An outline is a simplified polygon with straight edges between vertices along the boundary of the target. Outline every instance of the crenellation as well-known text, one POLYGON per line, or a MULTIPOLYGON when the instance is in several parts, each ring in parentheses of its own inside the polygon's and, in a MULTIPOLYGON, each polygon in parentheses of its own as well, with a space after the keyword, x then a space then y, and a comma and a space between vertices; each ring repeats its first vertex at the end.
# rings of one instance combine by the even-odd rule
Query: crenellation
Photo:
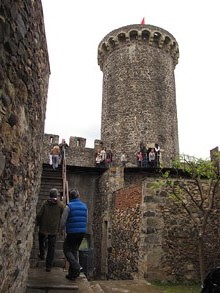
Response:
POLYGON ((126 34, 125 33, 121 33, 117 35, 118 40, 118 44, 123 43, 121 44, 125 44, 127 39, 126 34))
MULTIPOLYGON (((86 147, 86 138, 79 137, 75 136, 70 136, 69 141, 67 141, 68 146, 66 149, 66 156, 67 164, 70 166, 95 167, 95 155, 99 149, 101 149, 104 147, 102 141, 98 139, 94 139, 94 146, 95 147, 91 148, 86 147)), ((50 154, 51 150, 54 145, 59 145, 60 143, 60 139, 59 135, 49 134, 44 134, 43 147, 43 163, 48 164, 50 163, 50 154)))
MULTIPOLYGON (((167 53, 170 53, 171 49, 174 45, 178 47, 174 37, 163 29, 149 25, 130 25, 132 26, 127 26, 117 30, 113 31, 103 39, 99 45, 98 52, 98 63, 102 71, 103 65, 105 59, 110 52, 117 49, 121 46, 125 45, 130 46, 134 42, 138 42, 139 44, 143 43, 143 45, 155 46, 163 50, 164 48, 167 53)), ((171 56, 174 60, 175 66, 178 62, 178 54, 171 54, 171 56)), ((178 48, 176 51, 178 52, 178 48)))
POLYGON ((148 42, 149 46, 152 46, 154 40, 154 36, 152 32, 150 32, 149 38, 148 42))
POLYGON ((71 136, 69 140, 69 147, 85 148, 86 144, 86 139, 81 137, 75 137, 71 136))
POLYGON ((165 37, 162 35, 161 35, 158 45, 159 48, 162 48, 164 44, 165 41, 165 37))

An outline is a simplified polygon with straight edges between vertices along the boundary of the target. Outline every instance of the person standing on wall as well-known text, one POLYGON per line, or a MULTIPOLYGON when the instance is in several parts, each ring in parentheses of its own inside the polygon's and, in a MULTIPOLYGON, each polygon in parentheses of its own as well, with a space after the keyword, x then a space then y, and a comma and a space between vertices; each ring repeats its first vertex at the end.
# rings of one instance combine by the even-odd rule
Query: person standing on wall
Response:
POLYGON ((86 232, 87 224, 87 211, 88 213, 87 205, 80 200, 80 195, 78 189, 74 189, 69 192, 69 198, 70 200, 63 212, 60 225, 62 230, 66 229, 66 237, 64 241, 63 248, 64 254, 69 264, 68 274, 66 275, 66 279, 73 280, 79 276, 81 267, 78 261, 78 250, 86 232))
POLYGON ((65 139, 62 139, 61 143, 59 144, 60 152, 60 158, 61 164, 63 164, 63 160, 66 152, 66 149, 70 146, 66 143, 65 139))
POLYGON ((46 272, 50 272, 53 265, 55 249, 56 242, 56 238, 59 230, 61 216, 65 207, 63 203, 58 199, 59 193, 57 189, 54 188, 50 190, 50 198, 44 202, 37 216, 36 221, 39 228, 39 235, 38 233, 39 240, 39 250, 40 252, 38 256, 42 261, 45 257, 46 243, 47 240, 47 245, 46 268, 46 272))
POLYGON ((151 168, 154 168, 155 166, 155 162, 156 158, 155 149, 153 148, 152 147, 148 155, 149 164, 151 168))
POLYGON ((159 169, 160 165, 160 147, 156 142, 155 146, 155 150, 156 160, 156 167, 158 167, 159 169))
POLYGON ((123 152, 122 152, 120 160, 121 161, 121 165, 122 167, 126 167, 127 157, 126 159, 126 154, 123 152))
POLYGON ((58 167, 60 158, 60 147, 57 145, 56 145, 51 149, 52 161, 52 166, 55 171, 58 167))

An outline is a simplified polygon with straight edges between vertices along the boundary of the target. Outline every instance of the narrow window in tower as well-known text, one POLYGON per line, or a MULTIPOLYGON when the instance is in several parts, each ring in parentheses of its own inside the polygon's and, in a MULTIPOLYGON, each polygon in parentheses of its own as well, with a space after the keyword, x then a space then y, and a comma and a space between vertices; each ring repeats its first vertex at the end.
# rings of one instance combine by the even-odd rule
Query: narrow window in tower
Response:
POLYGON ((109 42, 110 45, 113 49, 115 46, 115 41, 111 38, 110 37, 109 42))
POLYGON ((164 43, 164 47, 168 47, 169 43, 170 45, 171 39, 170 38, 166 36, 165 39, 164 43))
POLYGON ((131 31, 130 34, 130 40, 132 41, 136 41, 137 39, 137 31, 131 31))
POLYGON ((159 41, 161 36, 162 35, 157 32, 155 32, 154 35, 154 41, 153 42, 155 46, 158 46, 159 45, 159 41))
POLYGON ((120 33, 118 36, 118 41, 122 43, 125 43, 126 42, 126 38, 124 33, 120 33))
POLYGON ((148 32, 150 31, 146 31, 146 30, 142 32, 142 40, 145 42, 147 42, 149 38, 150 33, 148 32))

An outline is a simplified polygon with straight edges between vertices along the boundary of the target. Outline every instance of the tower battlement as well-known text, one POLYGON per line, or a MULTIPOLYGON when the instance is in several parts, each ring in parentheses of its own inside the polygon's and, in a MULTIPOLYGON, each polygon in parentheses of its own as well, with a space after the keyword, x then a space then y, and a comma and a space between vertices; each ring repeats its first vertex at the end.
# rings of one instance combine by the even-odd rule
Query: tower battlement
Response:
POLYGON ((123 27, 119 29, 114 30, 107 35, 103 39, 100 43, 98 47, 98 63, 102 71, 103 65, 108 55, 113 51, 118 49, 122 46, 129 46, 136 41, 139 45, 156 47, 163 50, 171 55, 174 63, 174 67, 178 63, 179 53, 179 49, 178 44, 176 40, 170 33, 163 29, 155 26, 149 25, 143 25, 137 24, 139 25, 131 25, 123 27))

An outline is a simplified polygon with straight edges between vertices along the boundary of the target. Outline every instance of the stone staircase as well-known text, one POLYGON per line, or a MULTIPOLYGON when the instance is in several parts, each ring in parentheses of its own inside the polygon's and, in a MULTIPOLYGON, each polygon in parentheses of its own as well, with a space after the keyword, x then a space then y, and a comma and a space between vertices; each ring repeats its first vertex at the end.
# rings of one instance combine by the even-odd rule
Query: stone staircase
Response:
MULTIPOLYGON (((40 260, 38 257, 39 252, 38 239, 38 228, 36 225, 35 230, 33 244, 30 261, 30 268, 28 277, 27 288, 27 293, 57 293, 74 292, 97 293, 102 293, 101 287, 97 284, 90 284, 86 277, 84 273, 81 273, 79 278, 76 279, 76 281, 70 281, 65 278, 67 271, 65 259, 63 252, 63 238, 58 234, 56 245, 54 264, 51 272, 45 272, 45 260, 40 260)), ((41 183, 39 197, 37 207, 37 211, 39 210, 44 200, 47 200, 49 197, 49 192, 51 188, 57 188, 62 196, 63 181, 62 180, 62 170, 60 166, 55 172, 50 165, 44 164, 41 179, 41 183)))
MULTIPOLYGON (((41 183, 39 197, 37 206, 37 210, 38 212, 44 200, 47 200, 49 197, 49 193, 51 188, 57 188, 61 195, 62 195, 63 182, 62 181, 62 172, 61 165, 55 172, 50 165, 43 165, 43 169, 41 179, 41 183)), ((38 267, 45 267, 45 261, 38 258, 39 251, 38 240, 38 228, 36 225, 34 235, 33 244, 30 261, 30 266, 31 268, 38 267)), ((63 246, 63 236, 58 235, 56 245, 55 257, 54 262, 54 267, 64 267, 65 263, 65 260, 62 248, 63 246)))

